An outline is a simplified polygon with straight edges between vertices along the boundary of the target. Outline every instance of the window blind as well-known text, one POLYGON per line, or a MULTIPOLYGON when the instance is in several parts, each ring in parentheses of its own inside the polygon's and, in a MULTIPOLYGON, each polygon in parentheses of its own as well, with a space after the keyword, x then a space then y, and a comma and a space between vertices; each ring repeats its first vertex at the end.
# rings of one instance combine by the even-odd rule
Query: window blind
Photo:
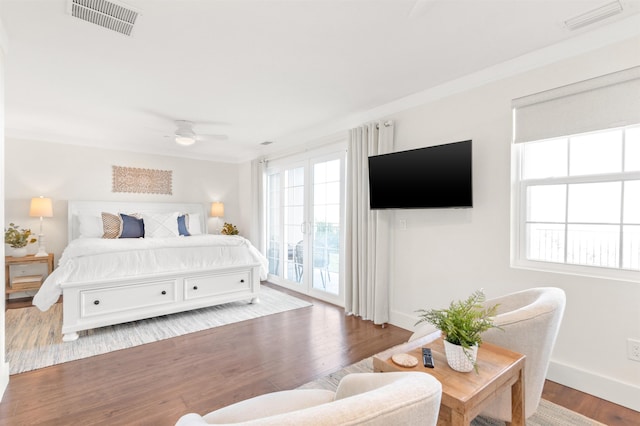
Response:
POLYGON ((624 70, 512 100, 514 112, 514 142, 519 143, 540 140, 640 123, 640 66, 624 70))

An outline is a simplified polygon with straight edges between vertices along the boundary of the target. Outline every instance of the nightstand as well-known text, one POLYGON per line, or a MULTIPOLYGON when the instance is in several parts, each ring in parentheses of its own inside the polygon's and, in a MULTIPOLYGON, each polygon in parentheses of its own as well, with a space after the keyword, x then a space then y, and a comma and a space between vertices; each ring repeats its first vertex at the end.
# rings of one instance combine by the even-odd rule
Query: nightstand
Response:
POLYGON ((47 276, 53 271, 54 263, 54 255, 50 252, 47 256, 37 257, 34 255, 29 255, 22 257, 5 256, 5 299, 12 293, 34 290, 38 290, 47 276))

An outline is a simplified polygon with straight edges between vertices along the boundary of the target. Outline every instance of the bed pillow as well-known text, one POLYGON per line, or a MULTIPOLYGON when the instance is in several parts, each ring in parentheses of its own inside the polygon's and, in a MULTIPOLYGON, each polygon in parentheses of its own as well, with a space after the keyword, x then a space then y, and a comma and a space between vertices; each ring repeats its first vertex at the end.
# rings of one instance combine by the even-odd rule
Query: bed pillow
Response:
POLYGON ((103 233, 102 238, 107 239, 114 239, 119 238, 122 231, 122 220, 119 215, 116 215, 109 213, 102 212, 101 216, 103 225, 103 233))
POLYGON ((122 221, 122 230, 119 238, 141 238, 145 236, 145 228, 143 220, 135 215, 130 215, 119 213, 122 221))
POLYGON ((142 218, 144 221, 145 233, 145 237, 154 238, 158 238, 175 237, 179 236, 177 219, 179 214, 175 212, 173 213, 165 213, 143 214, 142 218))
POLYGON ((184 214, 179 216, 178 216, 177 220, 178 224, 178 231, 180 236, 189 236, 191 235, 188 230, 188 222, 189 218, 188 215, 184 214))
POLYGON ((103 222, 100 216, 84 215, 79 215, 78 218, 79 226, 78 230, 79 234, 79 238, 101 238, 104 232, 103 229, 103 222))
POLYGON ((187 224, 190 235, 198 235, 202 234, 200 214, 195 213, 191 213, 189 214, 188 215, 188 219, 187 224))

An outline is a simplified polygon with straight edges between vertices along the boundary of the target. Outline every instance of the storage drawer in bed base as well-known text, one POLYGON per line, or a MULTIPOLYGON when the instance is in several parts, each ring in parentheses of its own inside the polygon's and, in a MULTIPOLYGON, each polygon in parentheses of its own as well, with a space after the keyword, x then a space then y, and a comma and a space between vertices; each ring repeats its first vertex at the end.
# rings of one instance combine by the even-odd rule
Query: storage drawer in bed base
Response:
POLYGON ((78 331, 179 312, 241 300, 257 301, 260 283, 259 278, 259 266, 253 265, 249 267, 239 267, 193 272, 182 274, 171 274, 87 283, 71 283, 63 284, 63 340, 70 341, 78 339, 78 331))

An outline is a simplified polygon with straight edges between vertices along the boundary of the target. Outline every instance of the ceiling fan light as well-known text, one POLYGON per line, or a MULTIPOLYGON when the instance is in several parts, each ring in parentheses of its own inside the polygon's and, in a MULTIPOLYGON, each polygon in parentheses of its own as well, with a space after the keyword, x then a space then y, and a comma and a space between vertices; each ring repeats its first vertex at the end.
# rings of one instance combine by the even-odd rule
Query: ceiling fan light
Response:
POLYGON ((189 146, 194 144, 195 142, 195 138, 188 136, 175 135, 175 142, 180 145, 185 146, 189 146))

